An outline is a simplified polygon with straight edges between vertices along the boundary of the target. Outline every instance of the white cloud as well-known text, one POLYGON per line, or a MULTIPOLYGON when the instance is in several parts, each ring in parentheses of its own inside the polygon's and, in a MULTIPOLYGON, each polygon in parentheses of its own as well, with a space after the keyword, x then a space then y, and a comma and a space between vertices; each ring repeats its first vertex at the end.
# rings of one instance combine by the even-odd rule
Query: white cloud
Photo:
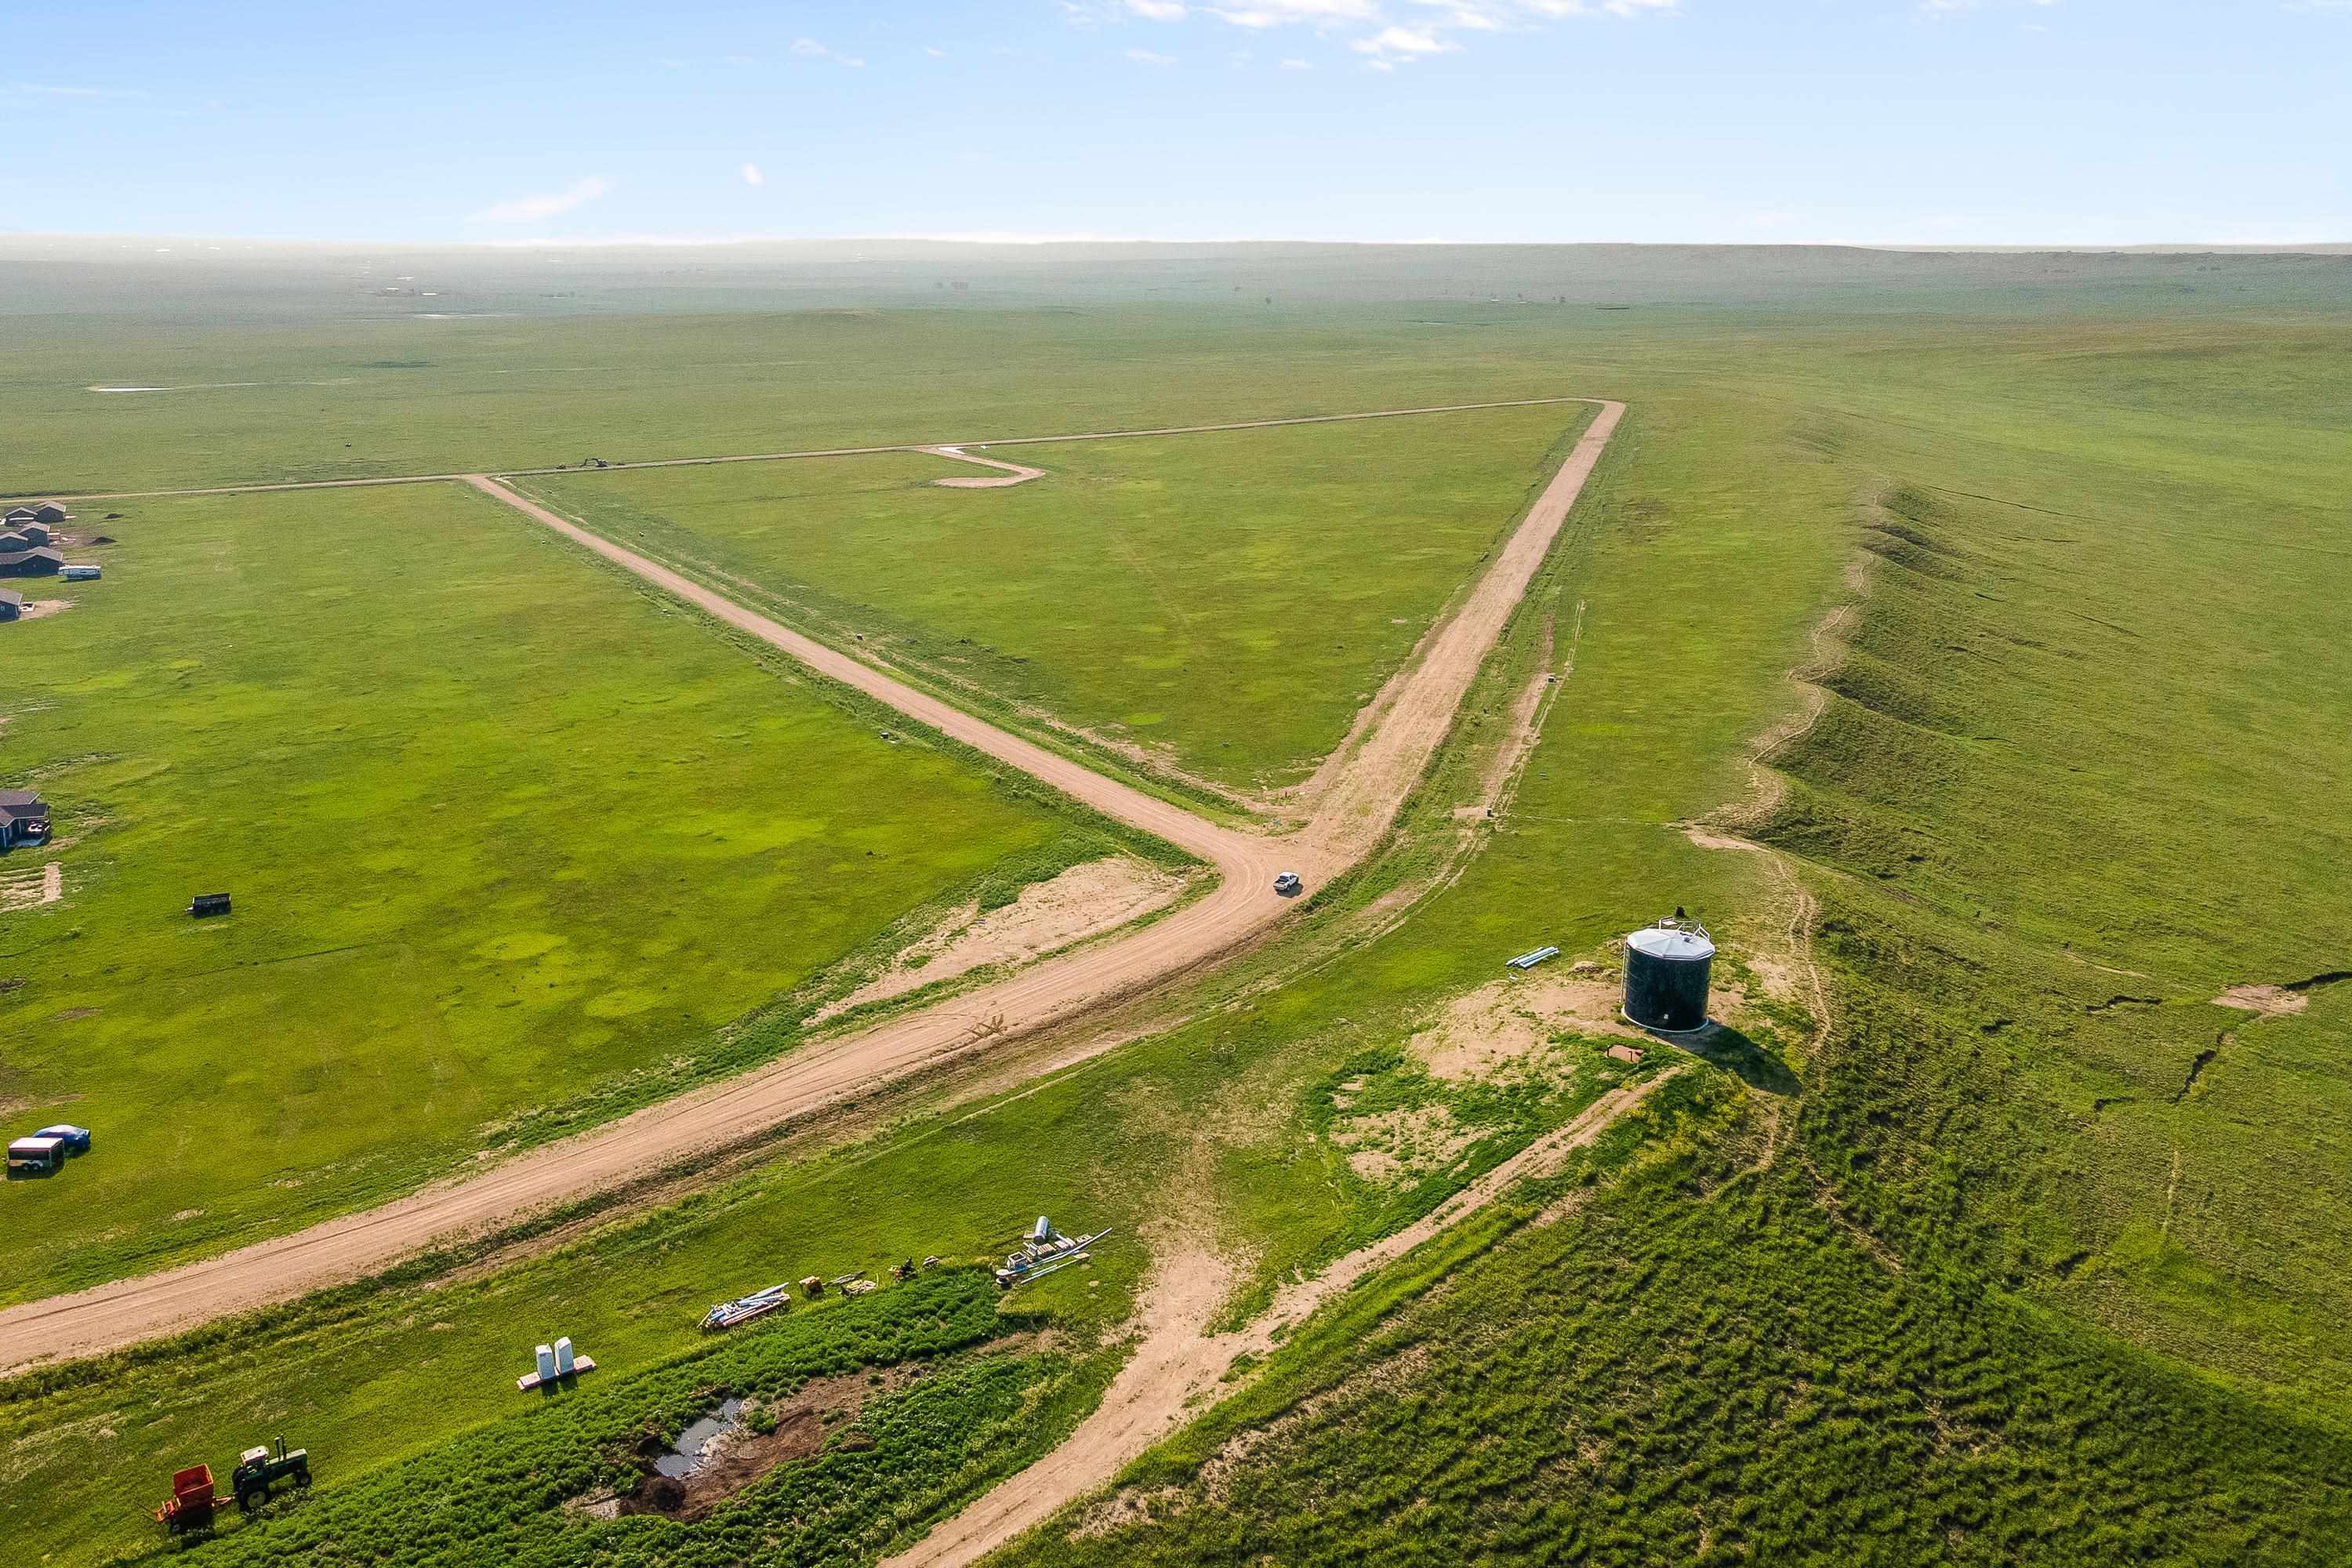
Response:
POLYGON ((1387 59, 1412 58, 1458 49, 1460 46, 1445 41, 1434 32, 1392 25, 1370 37, 1356 40, 1350 47, 1356 50, 1387 59))
POLYGON ((803 37, 795 39, 791 47, 791 53, 801 58, 830 59, 848 68, 862 68, 866 63, 862 58, 843 54, 813 38, 803 37))
POLYGON ((1177 58, 1140 48, 1130 48, 1125 51, 1126 58, 1136 62, 1157 66, 1173 65, 1177 63, 1177 58))
POLYGON ((763 172, 756 163, 746 162, 741 166, 741 177, 748 186, 758 187, 764 185, 765 178, 763 172))
POLYGON ((1180 0, 1126 0, 1127 9, 1139 16, 1156 21, 1181 21, 1186 16, 1188 7, 1180 0))
POLYGON ((924 46, 924 51, 927 56, 936 58, 946 58, 947 51, 939 47, 931 46, 924 46))
POLYGON ((1310 70, 1312 68, 1309 62, 1302 58, 1285 58, 1279 63, 1279 68, 1287 71, 1300 71, 1310 70))
POLYGON ((524 196, 499 203, 473 215, 468 221, 492 223, 530 222, 562 215, 606 195, 613 187, 610 182, 599 175, 583 178, 563 191, 524 196))
POLYGON ((1379 20, 1379 10, 1371 0, 1258 0, 1257 4, 1234 8, 1210 7, 1211 13, 1230 25, 1255 29, 1301 24, 1322 26, 1351 22, 1367 24, 1379 20))

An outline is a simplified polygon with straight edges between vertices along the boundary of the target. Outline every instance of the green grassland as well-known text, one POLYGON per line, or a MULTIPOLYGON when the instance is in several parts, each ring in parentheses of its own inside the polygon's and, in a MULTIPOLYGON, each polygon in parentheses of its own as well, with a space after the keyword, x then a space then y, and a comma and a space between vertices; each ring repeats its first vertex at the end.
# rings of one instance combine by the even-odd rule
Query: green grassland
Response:
POLYGON ((1113 743, 1144 745, 1186 773, 1231 787, 1267 790, 1299 782, 1341 741, 1355 715, 1540 489, 1591 414, 1584 405, 1552 405, 1160 438, 999 447, 996 456, 1047 468, 1046 478, 1000 491, 939 489, 930 479, 971 469, 918 454, 592 474, 527 481, 534 494, 634 547, 747 590, 845 645, 855 636, 1001 715, 1035 708, 1113 743))
POLYGON ((779 1045, 773 1031, 734 1027, 915 910, 1004 872, 1038 873, 1108 847, 1100 835, 937 751, 884 742, 858 716, 478 497, 446 486, 137 504, 110 523, 103 582, 39 589, 75 601, 68 613, 7 626, 5 762, 9 782, 37 781, 55 810, 58 844, 0 859, 9 872, 62 862, 64 899, 0 916, 0 974, 24 982, 0 995, 0 1094, 24 1129, 63 1115, 96 1127, 99 1150, 54 1180, 8 1184, 0 1300, 44 1293, 156 1265, 383 1198, 480 1151, 512 1145, 657 1092, 680 1061, 713 1071, 779 1045), (192 893, 228 889, 236 913, 196 922, 183 912, 192 893))
MULTIPOLYGON (((1740 478, 1784 438, 1737 399, 1650 405, 1630 419, 1413 810, 1403 840, 1380 868, 1328 894, 1319 931, 1427 872, 1456 841, 1453 807, 1471 788, 1518 694, 1538 669, 1573 669, 1506 826, 1421 915, 1377 942, 1267 990, 1295 962, 1278 949, 1210 984, 1201 1021, 1122 1049, 977 1114, 913 1118, 880 1141, 811 1163, 777 1165, 678 1208, 625 1222, 517 1266, 458 1284, 353 1292, 205 1337, 195 1348, 13 1382, 1 1423, 21 1436, 0 1490, 0 1534, 39 1521, 69 1527, 81 1562, 152 1542, 125 1504, 182 1456, 234 1448, 244 1432, 285 1427, 322 1458, 319 1500, 510 1412, 516 1357, 549 1331, 571 1332, 618 1379, 653 1371, 698 1348, 693 1321, 710 1300, 787 1276, 877 1266, 909 1254, 970 1258, 1000 1248, 1036 1212, 1121 1231, 1093 1271, 1060 1276, 1021 1299, 1077 1335, 1097 1334, 1121 1318, 1156 1239, 1194 1224, 1255 1261, 1244 1298, 1405 1223, 1570 1114, 1607 1084, 1591 1041, 1564 1041, 1566 1073, 1534 1093, 1434 1083, 1398 1050, 1450 995, 1498 975, 1501 959, 1545 938, 1584 949, 1680 896, 1761 937, 1776 924, 1755 859, 1694 849, 1672 825, 1745 784, 1738 746, 1787 700, 1780 671, 1802 654, 1808 609, 1835 589, 1841 492, 1824 477, 1770 509, 1756 506, 1740 478), (1365 1080, 1356 1110, 1441 1100, 1472 1136, 1455 1161, 1391 1182, 1360 1178, 1335 1142, 1334 1082, 1365 1080), (1661 569, 1685 582, 1769 586, 1725 616, 1695 595, 1679 617, 1656 614, 1646 584, 1661 569), (1671 657, 1709 686, 1711 700, 1659 710, 1652 676, 1671 657)), ((1765 1048, 1794 1054, 1794 1026, 1759 1030, 1765 1048)))
MULTIPOLYGON (((1583 1169, 1445 1238, 1309 1326, 1230 1405, 1140 1468, 1156 1517, 1087 1541, 1049 1532, 1014 1553, 1039 1561, 1359 1561, 1367 1552, 1504 1558, 1557 1550, 1594 1561, 2328 1563, 2345 1558, 2352 1432, 2327 1313, 2340 1295, 2347 984, 2311 987, 2304 1015, 2265 1022, 2209 1005, 2225 985, 2343 970, 2340 676, 2346 468, 2345 321, 2234 260, 2166 299, 2038 282, 1962 317, 1863 289, 1827 305, 1543 315, 1467 303, 1329 311, 1308 322, 1141 309, 627 322, 637 353, 841 334, 944 363, 935 385, 884 355, 796 428, 968 437, 1038 413, 1065 428, 1570 390, 1626 397, 1633 410, 1388 856, 1323 899, 1289 944, 1202 983, 1202 1016, 973 1112, 913 1115, 870 1142, 777 1166, 504 1268, 435 1287, 424 1269, 147 1352, 0 1384, 0 1538, 56 1541, 59 1564, 154 1547, 142 1518, 172 1467, 283 1427, 321 1461, 318 1492, 223 1543, 256 1554, 392 1516, 399 1475, 438 1475, 502 1431, 527 1346, 566 1331, 674 1422, 704 1304, 788 1274, 992 1249, 1039 1209, 1131 1238, 1022 1300, 1087 1348, 1122 1316, 1155 1245, 1193 1226, 1250 1262, 1241 1303, 1413 1215, 1570 1112, 1598 1082, 1581 1065, 1555 1093, 1515 1104, 1415 1076, 1399 1047, 1442 1006, 1535 941, 1585 952, 1675 900, 1700 910, 1736 958, 1787 957, 1785 890, 1763 857, 1696 848, 1680 826, 1748 792, 1747 742, 1796 706, 1787 678, 1857 558, 1871 573, 1824 717, 1772 759, 1792 782, 1761 826, 1820 901, 1832 1028, 1769 1011, 1740 1072, 1697 1066, 1583 1169), (1379 938, 1325 953, 1317 942, 1437 863, 1512 700, 1545 667, 1565 677, 1513 806, 1456 879, 1379 938), (1453 1163, 1392 1184, 1360 1177, 1332 1142, 1341 1079, 1397 1104, 1435 1096, 1480 1133, 1453 1163)), ((1052 1409, 1004 1426, 986 1389, 958 1398, 890 1530, 949 1504, 980 1432, 1026 1453, 1099 1383, 1094 1362, 1037 1369, 1052 1409)), ((590 1483, 610 1436, 590 1423, 532 1448, 538 1473, 489 1500, 573 1551, 559 1474, 590 1483)), ((773 1516, 755 1493, 731 1519, 604 1542, 609 1560, 703 1561, 773 1516)), ((577 322, 478 324, 524 345, 592 339, 577 322)), ((474 449, 565 410, 529 395, 474 449)), ((884 1536, 828 1526, 829 1561, 859 1561, 884 1536)), ((684 417, 646 396, 635 416, 650 437, 684 417)), ((417 1561, 467 1560, 437 1538, 417 1561)))

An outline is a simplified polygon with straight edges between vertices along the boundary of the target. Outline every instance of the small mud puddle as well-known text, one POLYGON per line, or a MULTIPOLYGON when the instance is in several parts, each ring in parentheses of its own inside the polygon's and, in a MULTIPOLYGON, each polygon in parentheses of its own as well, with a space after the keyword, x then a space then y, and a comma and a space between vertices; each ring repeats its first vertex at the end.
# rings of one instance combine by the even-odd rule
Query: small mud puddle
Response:
POLYGON ((687 1426, 677 1439, 672 1452, 656 1458, 653 1465, 658 1475, 681 1479, 696 1475, 709 1461, 709 1450, 719 1438, 739 1426, 743 1402, 740 1397, 729 1397, 715 1411, 687 1426))

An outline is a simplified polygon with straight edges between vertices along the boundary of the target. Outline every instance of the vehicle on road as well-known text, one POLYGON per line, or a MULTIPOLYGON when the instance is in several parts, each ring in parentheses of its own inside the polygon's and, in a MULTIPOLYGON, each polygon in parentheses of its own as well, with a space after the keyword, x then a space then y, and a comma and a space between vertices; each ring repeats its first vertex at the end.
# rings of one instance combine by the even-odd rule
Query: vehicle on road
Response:
POLYGON ((1304 886, 1299 875, 1293 871, 1285 871, 1278 874, 1274 881, 1274 890, 1280 896, 1288 897, 1297 895, 1304 886))

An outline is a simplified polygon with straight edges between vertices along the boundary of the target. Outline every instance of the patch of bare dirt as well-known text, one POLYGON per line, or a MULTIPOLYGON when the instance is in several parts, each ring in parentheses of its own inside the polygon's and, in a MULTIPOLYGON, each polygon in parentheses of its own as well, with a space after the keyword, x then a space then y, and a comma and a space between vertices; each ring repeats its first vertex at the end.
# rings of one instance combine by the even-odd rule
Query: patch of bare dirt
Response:
POLYGON ((0 912, 33 908, 59 901, 63 895, 62 865, 54 859, 42 868, 0 876, 0 912))
POLYGON ((76 606, 77 601, 63 599, 47 599, 28 602, 22 605, 17 619, 21 622, 35 621, 63 613, 76 606))
POLYGON ((2289 1016, 2304 1012, 2309 1004, 2307 995, 2276 984, 2242 984, 2230 989, 2213 999, 2213 1005, 2253 1013, 2265 1016, 2289 1016))
POLYGON ((1434 1077, 1452 1082, 1492 1079, 1532 1063, 1550 1049, 1550 1037, 1562 1032, 1611 1035, 1645 1040, 1644 1033, 1618 1016, 1620 989, 1612 977, 1539 970, 1505 977, 1454 1000, 1434 1025, 1412 1037, 1408 1048, 1434 1077))
POLYGON ((812 1016, 816 1024, 859 1005, 890 997, 991 964, 1021 964, 1072 943, 1118 928, 1173 900, 1182 887, 1181 879, 1136 859, 1118 856, 1073 867, 1046 881, 1027 886, 1013 903, 983 913, 974 901, 951 913, 940 927, 900 952, 883 974, 812 1016))

